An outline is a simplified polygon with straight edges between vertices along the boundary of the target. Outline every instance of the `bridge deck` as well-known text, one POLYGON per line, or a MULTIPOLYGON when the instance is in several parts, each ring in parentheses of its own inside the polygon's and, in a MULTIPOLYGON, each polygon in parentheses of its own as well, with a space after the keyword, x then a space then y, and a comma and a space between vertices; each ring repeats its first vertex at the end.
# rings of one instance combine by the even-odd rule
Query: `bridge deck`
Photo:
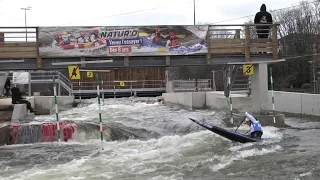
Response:
MULTIPOLYGON (((270 37, 265 39, 257 38, 255 30, 256 25, 250 24, 242 24, 238 25, 209 25, 205 41, 205 43, 208 49, 207 53, 188 55, 160 56, 162 55, 152 56, 129 56, 113 56, 114 62, 106 64, 91 64, 87 66, 96 68, 103 67, 153 67, 197 65, 218 64, 225 64, 234 61, 268 60, 273 59, 278 59, 277 24, 273 24, 271 27, 270 37)), ((2 69, 57 69, 61 68, 65 69, 65 65, 61 66, 52 66, 52 62, 67 61, 79 61, 81 58, 77 56, 65 58, 52 57, 48 57, 45 53, 41 56, 39 52, 39 27, 28 27, 28 33, 25 32, 25 27, 0 27, 0 60, 17 59, 26 59, 26 62, 22 63, 7 63, 5 67, 0 67, 2 69)), ((83 60, 89 60, 96 59, 96 57, 85 57, 84 55, 83 60)))

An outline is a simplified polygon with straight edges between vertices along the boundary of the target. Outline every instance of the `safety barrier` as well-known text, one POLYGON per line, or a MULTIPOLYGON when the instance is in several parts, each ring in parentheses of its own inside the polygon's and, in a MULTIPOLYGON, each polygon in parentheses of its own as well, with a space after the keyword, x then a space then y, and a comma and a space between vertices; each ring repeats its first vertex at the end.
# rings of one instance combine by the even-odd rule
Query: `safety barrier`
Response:
POLYGON ((173 80, 173 91, 176 92, 194 91, 207 91, 212 90, 212 84, 211 79, 198 79, 197 81, 195 80, 173 80))
MULTIPOLYGON (((22 93, 26 93, 30 96, 31 96, 36 92, 40 93, 41 96, 53 96, 53 78, 57 79, 56 80, 57 86, 57 93, 59 96, 64 95, 71 95, 73 94, 73 90, 72 83, 64 74, 58 71, 16 71, 19 72, 29 72, 28 77, 24 78, 28 78, 27 82, 23 84, 20 84, 20 89, 22 93)), ((8 76, 11 81, 13 77, 13 71, 10 71, 8 76)))

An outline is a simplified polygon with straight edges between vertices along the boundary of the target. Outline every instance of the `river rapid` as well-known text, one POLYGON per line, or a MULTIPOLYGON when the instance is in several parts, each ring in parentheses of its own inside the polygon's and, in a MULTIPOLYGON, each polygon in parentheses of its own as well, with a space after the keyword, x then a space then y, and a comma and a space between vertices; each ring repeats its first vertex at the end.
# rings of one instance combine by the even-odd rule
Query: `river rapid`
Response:
MULTIPOLYGON (((22 180, 74 180, 87 179, 94 180, 98 179, 141 180, 170 180, 174 179, 181 180, 197 179, 201 180, 222 179, 264 179, 268 180, 272 179, 295 180, 320 179, 320 123, 316 120, 296 118, 287 118, 286 123, 293 128, 280 129, 273 127, 264 127, 263 141, 256 143, 250 143, 242 144, 230 141, 200 127, 187 118, 192 118, 202 120, 225 128, 224 118, 226 113, 209 110, 194 110, 173 106, 165 105, 152 101, 156 98, 120 98, 118 99, 106 99, 102 109, 102 118, 104 126, 109 129, 104 131, 105 139, 102 144, 102 151, 98 132, 96 128, 99 123, 97 99, 86 100, 81 106, 60 113, 60 121, 72 121, 82 124, 83 131, 76 131, 71 141, 65 142, 59 147, 58 142, 46 143, 19 144, 0 147, 0 180, 7 180, 13 179, 22 180)), ((35 116, 28 125, 46 122, 55 122, 55 115, 49 116, 35 116)), ((239 129, 246 130, 244 125, 239 129)))

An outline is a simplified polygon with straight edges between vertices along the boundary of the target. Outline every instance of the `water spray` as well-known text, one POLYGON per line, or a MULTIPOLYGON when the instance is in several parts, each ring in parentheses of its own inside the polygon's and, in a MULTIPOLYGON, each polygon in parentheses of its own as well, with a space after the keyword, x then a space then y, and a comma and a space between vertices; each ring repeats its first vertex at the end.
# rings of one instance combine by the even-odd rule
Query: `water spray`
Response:
POLYGON ((99 80, 98 74, 96 74, 96 78, 97 90, 98 101, 99 113, 100 129, 101 144, 101 148, 103 151, 103 137, 102 122, 101 110, 100 97, 100 90, 99 83, 100 85, 99 80))
POLYGON ((53 75, 53 83, 54 95, 55 109, 56 117, 57 125, 58 137, 59 147, 61 147, 61 144, 60 131, 59 116, 58 111, 57 96, 57 92, 56 87, 55 78, 53 75))

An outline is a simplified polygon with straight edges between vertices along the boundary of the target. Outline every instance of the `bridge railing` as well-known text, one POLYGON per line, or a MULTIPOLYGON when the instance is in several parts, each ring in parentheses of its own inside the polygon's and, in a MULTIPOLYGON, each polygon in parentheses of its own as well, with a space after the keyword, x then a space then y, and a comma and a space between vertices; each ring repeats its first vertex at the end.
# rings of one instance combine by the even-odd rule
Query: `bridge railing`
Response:
POLYGON ((38 44, 38 27, 1 27, 0 30, 0 58, 35 58, 37 57, 39 53, 38 44))
MULTIPOLYGON (((55 71, 23 71, 28 73, 28 76, 22 77, 20 78, 24 78, 24 82, 22 84, 18 84, 22 92, 25 93, 30 96, 35 95, 35 93, 39 93, 39 95, 44 96, 52 96, 54 95, 53 90, 53 78, 55 78, 56 85, 57 89, 57 95, 61 95, 68 96, 72 95, 73 91, 72 90, 72 84, 70 80, 64 76, 61 72, 55 71)), ((13 72, 8 73, 8 77, 11 81, 13 78, 13 72)))
POLYGON ((198 79, 197 81, 195 80, 174 80, 172 81, 173 85, 173 91, 177 92, 196 91, 208 91, 212 90, 212 84, 211 79, 198 79))
MULTIPOLYGON (((165 88, 165 82, 162 80, 132 80, 128 81, 124 80, 123 81, 119 80, 120 81, 100 81, 100 88, 106 90, 108 90, 113 89, 111 90, 118 89, 141 89, 146 88, 144 89, 155 88, 165 88)), ((85 90, 96 90, 96 82, 80 81, 80 85, 79 87, 79 82, 72 82, 73 90, 80 90, 78 89, 85 90)))
MULTIPOLYGON (((258 32, 257 29, 266 25, 252 24, 225 24, 221 25, 209 25, 207 36, 208 54, 244 54, 249 62, 251 54, 268 53, 273 55, 273 59, 278 59, 278 45, 277 34, 278 24, 271 24, 269 28, 259 30, 263 32, 258 32)), ((39 55, 38 41, 39 33, 39 27, 0 27, 0 58, 37 58, 39 55)))
POLYGON ((263 29, 265 25, 257 24, 226 24, 222 25, 210 25, 207 36, 207 40, 208 44, 209 54, 244 54, 247 61, 250 61, 250 54, 272 54, 274 59, 278 59, 278 50, 277 29, 279 24, 270 24, 269 28, 263 29))

